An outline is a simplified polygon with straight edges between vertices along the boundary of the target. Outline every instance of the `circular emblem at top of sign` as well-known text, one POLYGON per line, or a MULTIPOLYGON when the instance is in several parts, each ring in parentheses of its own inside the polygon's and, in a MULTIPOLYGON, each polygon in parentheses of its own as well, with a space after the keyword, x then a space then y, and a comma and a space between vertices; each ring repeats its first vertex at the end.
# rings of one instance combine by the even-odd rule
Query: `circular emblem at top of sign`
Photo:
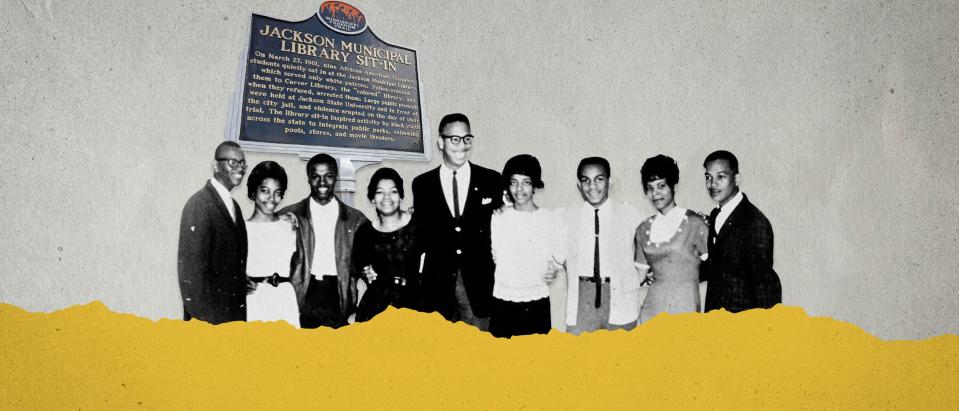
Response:
POLYGON ((322 23, 334 31, 345 34, 358 34, 362 32, 366 29, 366 18, 360 10, 351 5, 341 1, 327 1, 321 4, 318 14, 318 16, 322 23))

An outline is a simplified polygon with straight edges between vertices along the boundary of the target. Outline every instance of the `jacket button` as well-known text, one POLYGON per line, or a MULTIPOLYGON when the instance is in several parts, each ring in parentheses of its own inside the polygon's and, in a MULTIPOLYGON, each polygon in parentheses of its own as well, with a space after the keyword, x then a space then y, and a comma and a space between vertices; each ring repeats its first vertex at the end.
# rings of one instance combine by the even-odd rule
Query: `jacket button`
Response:
POLYGON ((456 228, 455 226, 455 231, 458 232, 459 232, 461 231, 461 227, 457 226, 456 228))
POLYGON ((462 253, 463 252, 459 249, 457 249, 456 252, 457 255, 461 255, 462 253))

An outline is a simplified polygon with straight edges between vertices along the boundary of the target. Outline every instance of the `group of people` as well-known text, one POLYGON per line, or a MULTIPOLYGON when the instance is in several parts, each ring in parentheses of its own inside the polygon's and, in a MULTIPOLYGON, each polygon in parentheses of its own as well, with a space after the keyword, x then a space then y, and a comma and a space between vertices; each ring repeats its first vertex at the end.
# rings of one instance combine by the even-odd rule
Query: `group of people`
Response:
POLYGON ((718 205, 708 217, 676 205, 675 197, 680 171, 674 160, 661 154, 646 160, 640 172, 644 193, 658 213, 643 219, 635 207, 609 199, 611 164, 600 156, 581 159, 576 171, 582 204, 552 211, 536 205, 536 191, 544 187, 540 162, 528 153, 509 158, 501 173, 469 162, 475 140, 465 114, 449 114, 440 121, 438 145, 443 164, 416 177, 412 182, 413 208, 403 210, 404 179, 392 168, 380 168, 373 174, 366 193, 376 210, 373 220, 338 200, 333 191, 338 176, 337 161, 327 154, 315 155, 305 165, 311 195, 295 204, 278 209, 288 184, 285 169, 271 160, 255 165, 247 181, 247 196, 256 206, 247 221, 229 192, 242 182, 247 166, 241 146, 227 141, 216 147, 212 179, 186 202, 181 218, 178 258, 178 273, 186 320, 194 318, 216 324, 229 321, 286 321, 300 328, 335 327, 368 320, 390 306, 440 313, 451 322, 462 321, 499 337, 546 333, 558 322, 574 335, 601 329, 631 329, 661 313, 701 312, 699 284, 706 281, 705 311, 723 308, 732 312, 769 307, 781 302, 781 284, 773 266, 773 233, 770 223, 739 189, 741 177, 737 158, 727 150, 710 153, 703 163, 707 192, 718 205), (552 305, 564 305, 565 318, 551 318, 552 305), (566 293, 556 293, 550 284, 560 279, 566 282, 566 293))

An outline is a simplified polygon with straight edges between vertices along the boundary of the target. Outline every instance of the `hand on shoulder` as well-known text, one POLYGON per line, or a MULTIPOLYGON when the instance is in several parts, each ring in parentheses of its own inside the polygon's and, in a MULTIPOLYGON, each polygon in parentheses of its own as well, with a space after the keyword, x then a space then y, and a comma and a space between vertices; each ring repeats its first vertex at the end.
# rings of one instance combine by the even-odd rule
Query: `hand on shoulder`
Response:
POLYGON ((299 220, 297 216, 291 212, 285 212, 287 213, 280 214, 279 217, 280 220, 290 224, 292 229, 294 230, 298 229, 299 225, 299 220))

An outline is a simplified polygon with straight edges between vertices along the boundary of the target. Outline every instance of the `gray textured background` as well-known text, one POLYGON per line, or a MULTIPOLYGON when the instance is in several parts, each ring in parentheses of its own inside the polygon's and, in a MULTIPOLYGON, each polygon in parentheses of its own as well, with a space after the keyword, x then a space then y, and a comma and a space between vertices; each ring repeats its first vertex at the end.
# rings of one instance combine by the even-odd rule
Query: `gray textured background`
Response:
MULTIPOLYGON (((664 4, 620 2, 407 2, 355 0, 375 32, 388 42, 417 50, 430 129, 445 112, 466 112, 474 122, 475 162, 497 169, 514 153, 532 153, 542 160, 546 185, 536 201, 549 209, 578 201, 574 173, 579 157, 604 154, 613 162, 613 196, 652 211, 642 194, 638 173, 643 159, 664 152, 680 163, 679 205, 706 212, 712 207, 703 185, 701 160, 712 149, 727 148, 741 157, 744 190, 772 221, 776 236, 776 268, 783 281, 785 304, 804 307, 810 314, 847 320, 882 338, 912 338, 959 332, 959 277, 954 263, 959 250, 957 104, 959 73, 959 5, 955 2, 785 2, 671 1, 664 4)), ((224 135, 251 12, 297 21, 314 14, 321 1, 260 2, 129 2, 0 0, 0 187, 6 201, 0 202, 0 301, 42 312, 99 299, 115 310, 155 318, 181 316, 175 266, 179 214, 184 201, 209 178, 212 150, 224 135)), ((295 157, 248 153, 251 163, 273 158, 287 168, 292 180, 286 204, 308 194, 302 161, 295 157)), ((387 162, 409 178, 439 163, 436 154, 431 164, 387 162)), ((235 194, 247 216, 253 209, 239 189, 235 194)), ((365 186, 372 169, 359 171, 359 186, 365 186)), ((359 207, 369 214, 372 209, 364 199, 359 207)))

